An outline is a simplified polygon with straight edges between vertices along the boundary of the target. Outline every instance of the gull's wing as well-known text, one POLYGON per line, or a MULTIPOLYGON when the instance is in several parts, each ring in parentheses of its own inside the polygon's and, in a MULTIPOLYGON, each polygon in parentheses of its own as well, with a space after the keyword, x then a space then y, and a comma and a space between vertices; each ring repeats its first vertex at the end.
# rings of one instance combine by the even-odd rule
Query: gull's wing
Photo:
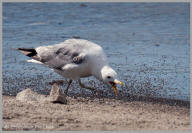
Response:
POLYGON ((81 54, 78 50, 70 49, 66 47, 65 47, 57 49, 55 52, 49 53, 46 57, 44 53, 44 56, 40 56, 41 60, 42 63, 50 67, 55 69, 62 70, 63 67, 68 64, 74 64, 78 65, 82 64, 85 60, 85 56, 81 54))
POLYGON ((42 63, 51 68, 58 69, 58 70, 62 70, 63 67, 68 64, 73 64, 77 66, 83 63, 84 63, 85 59, 85 54, 81 53, 82 50, 78 48, 70 47, 66 45, 62 46, 54 45, 56 46, 52 45, 54 46, 45 46, 37 47, 36 49, 18 48, 19 52, 20 51, 27 56, 31 57, 32 59, 42 63))

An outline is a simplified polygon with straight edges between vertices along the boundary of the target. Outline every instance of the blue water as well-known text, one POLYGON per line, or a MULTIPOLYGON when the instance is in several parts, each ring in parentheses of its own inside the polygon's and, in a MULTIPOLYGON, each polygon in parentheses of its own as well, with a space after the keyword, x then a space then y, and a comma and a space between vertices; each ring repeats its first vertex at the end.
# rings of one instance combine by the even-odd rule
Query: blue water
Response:
MULTIPOLYGON (((190 22, 190 8, 189 3, 83 3, 85 4, 77 3, 3 3, 3 93, 13 95, 22 90, 28 87, 40 92, 49 92, 50 88, 48 82, 57 79, 63 78, 44 66, 25 62, 29 59, 14 49, 20 47, 35 47, 41 45, 48 45, 58 43, 75 36, 95 42, 102 46, 108 57, 111 65, 117 72, 119 77, 127 85, 117 88, 125 95, 129 94, 138 95, 143 95, 153 97, 159 97, 186 100, 190 100, 190 22)), ((112 90, 93 78, 84 79, 85 83, 93 85, 100 89, 108 91, 113 95, 112 90)), ((69 91, 80 91, 79 86, 75 82, 69 91)))

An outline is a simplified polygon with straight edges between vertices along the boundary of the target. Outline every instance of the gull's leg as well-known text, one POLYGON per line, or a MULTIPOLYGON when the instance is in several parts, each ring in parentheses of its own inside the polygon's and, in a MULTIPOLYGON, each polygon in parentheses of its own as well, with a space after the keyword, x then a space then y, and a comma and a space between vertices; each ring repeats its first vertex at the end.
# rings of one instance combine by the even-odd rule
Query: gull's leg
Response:
MULTIPOLYGON (((62 85, 63 85, 63 80, 59 80, 55 81, 55 80, 51 82, 48 83, 53 86, 56 85, 58 87, 62 85)), ((67 96, 68 90, 72 82, 72 80, 70 79, 64 92, 67 96)))
POLYGON ((68 91, 70 84, 71 86, 72 80, 70 79, 66 88, 64 92, 67 96, 68 92, 68 91))
POLYGON ((81 82, 80 78, 78 81, 80 86, 83 88, 88 89, 95 93, 97 90, 94 88, 86 86, 82 83, 81 82))

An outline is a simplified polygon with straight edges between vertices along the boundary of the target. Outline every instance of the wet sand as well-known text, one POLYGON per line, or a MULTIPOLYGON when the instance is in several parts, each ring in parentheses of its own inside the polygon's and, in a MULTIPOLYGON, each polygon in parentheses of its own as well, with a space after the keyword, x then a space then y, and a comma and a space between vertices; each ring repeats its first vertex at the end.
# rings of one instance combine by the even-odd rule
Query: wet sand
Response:
POLYGON ((73 96, 67 97, 68 102, 67 104, 53 103, 26 102, 17 101, 15 96, 7 96, 3 95, 3 130, 69 130, 186 130, 190 130, 190 106, 188 102, 168 101, 166 100, 142 99, 133 98, 128 100, 108 98, 84 97, 77 96, 73 96))

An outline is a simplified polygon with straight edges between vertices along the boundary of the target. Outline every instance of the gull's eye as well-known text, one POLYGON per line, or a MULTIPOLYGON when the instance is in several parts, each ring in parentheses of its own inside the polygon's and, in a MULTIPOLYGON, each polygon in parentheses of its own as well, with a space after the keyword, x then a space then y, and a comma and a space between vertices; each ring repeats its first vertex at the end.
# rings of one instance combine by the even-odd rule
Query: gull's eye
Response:
POLYGON ((112 76, 107 76, 108 79, 112 78, 110 77, 112 76))

